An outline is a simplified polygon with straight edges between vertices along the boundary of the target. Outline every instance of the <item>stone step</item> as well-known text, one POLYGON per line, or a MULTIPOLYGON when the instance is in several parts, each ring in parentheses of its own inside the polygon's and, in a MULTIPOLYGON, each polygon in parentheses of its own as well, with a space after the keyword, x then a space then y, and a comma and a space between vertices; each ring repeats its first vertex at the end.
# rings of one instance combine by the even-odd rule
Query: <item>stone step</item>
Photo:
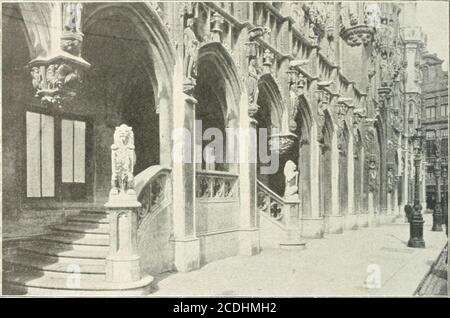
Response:
POLYGON ((105 208, 105 210, 99 209, 94 209, 90 210, 84 209, 86 210, 81 210, 79 215, 88 216, 106 217, 107 217, 107 212, 105 208))
POLYGON ((79 284, 68 283, 67 279, 58 277, 46 276, 36 277, 34 273, 21 272, 12 274, 7 272, 3 277, 3 283, 4 287, 14 289, 18 292, 22 292, 29 295, 78 295, 82 296, 93 295, 141 295, 147 293, 153 280, 153 277, 147 276, 137 282, 127 283, 115 283, 107 282, 105 279, 95 278, 84 279, 85 276, 81 277, 79 284))
POLYGON ((34 254, 52 256, 60 258, 91 259, 104 260, 108 253, 109 248, 105 248, 91 249, 93 247, 72 249, 72 247, 68 245, 58 244, 54 244, 50 242, 45 242, 41 241, 39 242, 35 241, 25 245, 19 248, 19 253, 30 253, 34 254))
POLYGON ((102 235, 109 234, 109 227, 105 226, 104 227, 96 225, 88 224, 78 224, 64 223, 66 224, 51 225, 49 228, 54 231, 70 232, 77 233, 81 233, 98 234, 102 235))
POLYGON ((109 235, 89 235, 78 233, 69 233, 71 232, 64 233, 60 231, 54 231, 54 233, 49 234, 41 236, 35 239, 38 241, 44 241, 70 245, 75 246, 79 245, 84 246, 100 246, 109 247, 109 235))
POLYGON ((71 223, 71 222, 78 223, 86 223, 91 224, 89 223, 98 224, 109 224, 109 221, 106 214, 101 214, 97 215, 92 213, 90 214, 81 214, 74 216, 67 217, 67 221, 71 223))
POLYGON ((4 268, 12 268, 15 272, 17 268, 23 271, 33 271, 53 273, 58 273, 61 275, 68 275, 76 273, 80 273, 82 275, 90 275, 89 277, 101 276, 105 276, 105 264, 92 263, 78 264, 77 262, 61 261, 57 259, 43 255, 38 255, 22 254, 16 257, 4 258, 3 263, 4 268))

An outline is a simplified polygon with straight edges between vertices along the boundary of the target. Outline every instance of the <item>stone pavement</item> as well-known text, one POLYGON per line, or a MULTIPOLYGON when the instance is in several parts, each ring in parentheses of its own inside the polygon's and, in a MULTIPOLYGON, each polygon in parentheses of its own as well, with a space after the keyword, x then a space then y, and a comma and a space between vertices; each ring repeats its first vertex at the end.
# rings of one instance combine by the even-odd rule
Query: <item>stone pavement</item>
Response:
POLYGON ((431 232, 432 219, 430 214, 424 216, 426 222, 424 228, 425 249, 413 249, 406 246, 409 236, 409 224, 393 224, 370 228, 364 228, 354 231, 347 231, 342 234, 330 235, 323 239, 309 240, 306 250, 293 250, 265 249, 257 256, 237 256, 210 263, 195 271, 187 273, 175 273, 158 277, 155 296, 174 295, 213 296, 367 296, 412 296, 443 248, 447 240, 444 232, 431 232), (370 281, 372 287, 376 287, 379 281, 379 288, 366 288, 365 281, 370 281))

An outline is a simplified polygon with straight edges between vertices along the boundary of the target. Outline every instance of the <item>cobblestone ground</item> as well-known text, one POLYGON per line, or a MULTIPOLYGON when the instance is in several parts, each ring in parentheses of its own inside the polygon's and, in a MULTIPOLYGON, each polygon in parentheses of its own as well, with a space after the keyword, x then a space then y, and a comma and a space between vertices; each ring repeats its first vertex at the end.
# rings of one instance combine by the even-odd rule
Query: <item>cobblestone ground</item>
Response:
POLYGON ((156 277, 158 283, 154 296, 186 295, 247 296, 364 296, 412 296, 447 242, 446 232, 431 232, 432 219, 430 214, 424 216, 426 222, 424 228, 425 249, 413 249, 406 246, 409 236, 409 224, 394 224, 371 228, 365 228, 354 231, 347 231, 342 234, 330 235, 323 239, 309 240, 306 250, 293 250, 265 249, 257 256, 237 256, 210 263, 195 271, 187 273, 177 273, 156 277), (377 288, 368 288, 364 282, 368 280, 373 282, 372 286, 377 288))

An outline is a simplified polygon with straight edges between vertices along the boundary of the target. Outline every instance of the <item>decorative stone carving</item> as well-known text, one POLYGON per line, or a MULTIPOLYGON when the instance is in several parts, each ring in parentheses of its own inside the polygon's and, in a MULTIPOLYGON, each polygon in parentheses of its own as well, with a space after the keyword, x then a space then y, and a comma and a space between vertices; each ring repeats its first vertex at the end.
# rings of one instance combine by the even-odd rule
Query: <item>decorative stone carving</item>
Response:
POLYGON ((81 20, 83 5, 80 3, 62 3, 63 17, 63 30, 62 35, 60 41, 60 45, 61 49, 67 52, 76 56, 80 56, 81 52, 81 48, 83 36, 81 28, 81 20))
POLYGON ((134 141, 134 135, 131 127, 123 124, 118 127, 116 127, 114 135, 114 143, 111 147, 111 162, 112 166, 111 189, 109 194, 110 202, 117 201, 130 201, 137 200, 134 188, 134 177, 133 173, 136 160, 134 141))
POLYGON ((184 30, 184 60, 183 64, 184 68, 184 79, 185 85, 195 85, 196 81, 197 73, 197 66, 198 50, 199 42, 194 32, 193 28, 194 22, 193 18, 188 18, 186 27, 184 30))
POLYGON ((260 76, 261 72, 258 65, 259 51, 258 49, 259 45, 256 41, 256 39, 271 31, 268 28, 256 27, 249 30, 249 42, 246 43, 247 47, 248 69, 248 75, 246 80, 248 97, 248 113, 250 117, 254 120, 255 115, 259 109, 257 103, 259 91, 258 88, 258 83, 260 76))
POLYGON ((255 56, 249 59, 248 73, 247 84, 248 100, 249 106, 248 104, 248 109, 250 117, 254 117, 256 113, 259 109, 257 102, 259 92, 258 85, 260 74, 257 64, 257 60, 255 56))
MULTIPOLYGON (((322 143, 324 142, 324 136, 323 132, 325 123, 325 111, 328 107, 330 100, 330 95, 326 90, 320 89, 317 91, 318 95, 318 141, 322 143)), ((331 85, 328 83, 319 83, 319 88, 321 88, 331 85)))
POLYGON ((297 167, 293 161, 289 160, 288 160, 285 165, 284 170, 285 184, 284 199, 290 200, 291 199, 298 199, 298 187, 299 171, 297 171, 297 167))
POLYGON ((266 74, 270 74, 271 72, 271 68, 273 64, 274 60, 274 53, 267 49, 264 51, 263 58, 263 73, 266 74))
POLYGON ((66 100, 72 98, 76 95, 76 91, 81 83, 81 79, 77 67, 71 63, 63 63, 61 64, 53 64, 37 66, 32 66, 30 74, 31 74, 33 87, 36 91, 36 97, 40 97, 43 105, 61 108, 63 100, 66 100))
POLYGON ((362 5, 361 3, 351 2, 342 2, 341 5, 340 16, 341 18, 340 35, 347 44, 353 47, 354 46, 364 45, 365 46, 372 42, 374 38, 374 30, 372 26, 366 23, 368 21, 366 17, 363 21, 360 21, 358 14, 358 5, 362 5))
POLYGON ((375 160, 373 158, 368 161, 368 172, 369 180, 368 185, 370 193, 371 192, 376 192, 377 190, 377 164, 375 160))
POLYGON ((221 42, 223 30, 222 31, 222 26, 224 21, 223 17, 218 13, 216 12, 212 15, 211 22, 211 26, 212 40, 216 42, 221 42))
POLYGON ((76 2, 77 3, 71 2, 67 3, 62 3, 63 9, 63 27, 65 31, 81 33, 81 22, 82 10, 83 6, 82 3, 76 2))
POLYGON ((389 193, 392 193, 394 191, 395 181, 394 172, 392 167, 389 167, 387 170, 387 189, 389 193))
POLYGON ((292 148, 296 142, 298 138, 298 136, 290 132, 287 133, 283 133, 270 135, 269 144, 270 149, 274 152, 278 152, 280 155, 284 155, 288 153, 292 148))

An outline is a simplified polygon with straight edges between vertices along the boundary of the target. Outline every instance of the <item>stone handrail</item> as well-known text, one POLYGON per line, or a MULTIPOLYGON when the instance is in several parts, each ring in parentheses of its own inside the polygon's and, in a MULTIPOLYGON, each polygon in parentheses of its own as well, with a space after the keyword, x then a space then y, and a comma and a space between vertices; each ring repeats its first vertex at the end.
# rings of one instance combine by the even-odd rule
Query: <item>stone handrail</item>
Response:
POLYGON ((237 200, 238 197, 237 184, 238 175, 232 173, 220 171, 208 170, 201 170, 196 172, 196 180, 197 184, 196 189, 196 197, 202 199, 237 200))
POLYGON ((264 213, 273 219, 279 222, 284 224, 284 208, 286 204, 285 200, 278 195, 261 182, 258 179, 257 184, 257 209, 264 213))
POLYGON ((138 218, 138 224, 141 224, 142 222, 147 216, 155 214, 159 210, 167 206, 171 201, 170 188, 169 184, 170 180, 170 175, 171 169, 169 168, 158 165, 154 165, 140 172, 135 178, 135 189, 138 200, 143 206, 139 209, 138 218))

